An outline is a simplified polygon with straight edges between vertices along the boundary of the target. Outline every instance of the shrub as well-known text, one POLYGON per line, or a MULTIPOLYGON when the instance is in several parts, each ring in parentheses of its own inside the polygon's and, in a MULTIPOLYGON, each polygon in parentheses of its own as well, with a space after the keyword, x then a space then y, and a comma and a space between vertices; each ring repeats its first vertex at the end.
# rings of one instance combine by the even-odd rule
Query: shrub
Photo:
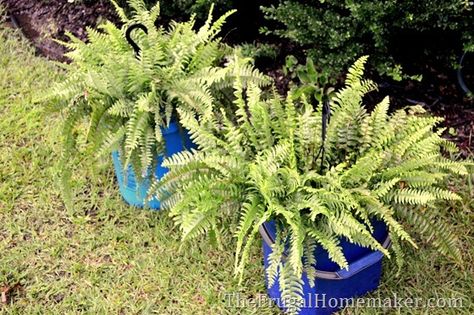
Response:
MULTIPOLYGON (((393 52, 396 46, 405 44, 399 42, 400 37, 416 34, 434 33, 437 39, 442 33, 451 32, 461 40, 465 50, 474 50, 474 35, 472 31, 474 24, 474 16, 472 8, 472 2, 465 0, 426 0, 418 1, 380 0, 348 1, 328 0, 312 1, 284 0, 275 5, 262 8, 267 19, 280 23, 282 27, 274 29, 267 27, 261 29, 266 34, 274 34, 290 40, 305 47, 309 55, 322 70, 328 72, 332 75, 338 74, 355 58, 363 54, 369 54, 373 56, 373 62, 380 74, 389 75, 398 80, 402 78, 402 68, 393 52)), ((433 55, 433 51, 424 52, 433 55)), ((438 42, 438 46, 443 44, 438 42)))
POLYGON ((211 234, 219 237, 220 221, 234 214, 239 214, 239 224, 236 233, 236 273, 242 275, 260 226, 266 221, 274 220, 277 226, 277 235, 268 270, 270 286, 279 269, 283 300, 301 298, 302 287, 301 276, 305 271, 313 285, 315 280, 315 263, 313 255, 315 246, 321 246, 329 253, 329 257, 343 269, 348 265, 339 240, 344 237, 353 243, 391 255, 372 235, 372 219, 382 220, 387 226, 399 266, 404 260, 400 242, 405 241, 417 247, 406 228, 411 225, 416 227, 411 232, 422 232, 444 254, 461 260, 454 236, 437 216, 437 225, 432 224, 432 218, 438 215, 434 202, 441 199, 458 200, 459 196, 443 187, 444 180, 450 173, 467 174, 464 163, 453 162, 441 155, 441 149, 456 150, 454 145, 440 137, 442 130, 434 130, 441 119, 427 115, 421 107, 414 106, 388 114, 389 101, 386 97, 371 113, 367 113, 362 103, 363 96, 377 87, 372 81, 361 79, 366 58, 361 58, 349 71, 344 88, 338 91, 331 100, 332 115, 327 128, 327 136, 322 138, 323 114, 322 103, 313 108, 303 95, 295 97, 292 90, 285 100, 276 95, 265 99, 259 88, 253 85, 246 88, 238 80, 235 85, 236 118, 232 119, 223 114, 203 124, 190 115, 183 115, 183 125, 191 131, 193 140, 199 145, 199 151, 180 153, 166 160, 165 164, 171 171, 159 182, 154 184, 152 191, 157 192, 164 207, 169 208, 185 239, 211 234), (283 256, 287 254, 288 258, 284 264, 283 256))

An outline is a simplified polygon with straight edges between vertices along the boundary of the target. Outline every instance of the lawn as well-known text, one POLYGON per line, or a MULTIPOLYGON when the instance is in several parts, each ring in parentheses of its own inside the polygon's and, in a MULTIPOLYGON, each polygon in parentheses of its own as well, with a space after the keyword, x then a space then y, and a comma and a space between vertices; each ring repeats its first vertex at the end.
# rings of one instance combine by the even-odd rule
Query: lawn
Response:
MULTIPOLYGON (((0 307, 1 314, 279 314, 278 308, 272 306, 258 307, 249 302, 243 309, 227 294, 240 293, 239 298, 249 300, 265 293, 261 249, 256 245, 241 287, 233 277, 233 255, 232 224, 224 232, 224 249, 203 241, 182 246, 177 231, 167 213, 141 210, 127 206, 120 198, 110 162, 94 168, 88 167, 87 160, 78 160, 74 186, 76 194, 73 207, 66 208, 61 200, 58 170, 61 117, 51 113, 47 106, 31 104, 36 92, 45 89, 64 75, 54 63, 34 55, 34 51, 18 33, 5 29, 0 31, 0 113, 0 292, 3 292, 0 307)), ((442 257, 432 248, 420 242, 420 251, 407 250, 407 264, 398 276, 393 262, 384 260, 384 274, 380 288, 370 297, 391 298, 396 295, 400 298, 419 298, 426 302, 431 298, 455 298, 463 304, 460 308, 434 307, 375 309, 368 308, 346 309, 342 314, 474 314, 474 236, 472 229, 474 222, 473 173, 469 179, 457 180, 452 186, 463 195, 463 201, 439 205, 457 232, 465 263, 460 267, 442 257)))

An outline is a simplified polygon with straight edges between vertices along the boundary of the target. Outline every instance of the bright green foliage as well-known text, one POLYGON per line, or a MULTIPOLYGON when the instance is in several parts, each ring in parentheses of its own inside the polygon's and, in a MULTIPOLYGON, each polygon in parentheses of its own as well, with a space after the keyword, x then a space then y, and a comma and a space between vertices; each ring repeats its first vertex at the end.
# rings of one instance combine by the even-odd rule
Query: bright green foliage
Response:
POLYGON ((375 83, 362 78, 366 56, 359 59, 349 71, 345 86, 334 95, 331 101, 332 114, 325 143, 326 155, 317 155, 321 145, 321 103, 314 108, 303 96, 296 98, 292 90, 284 100, 274 93, 272 97, 265 99, 257 86, 251 84, 247 88, 237 79, 234 89, 236 112, 234 121, 222 114, 200 125, 192 115, 183 115, 183 125, 189 129, 200 150, 178 154, 166 160, 165 164, 171 170, 160 183, 155 183, 153 190, 159 194, 165 208, 169 208, 186 239, 210 232, 218 233, 219 220, 239 212, 239 226, 236 232, 236 273, 242 275, 253 243, 257 238, 260 225, 269 220, 275 220, 279 231, 270 260, 268 279, 273 282, 278 272, 283 298, 301 297, 301 273, 306 272, 313 284, 315 275, 313 254, 315 246, 321 246, 328 251, 330 258, 343 269, 348 265, 338 241, 343 237, 356 244, 381 251, 389 257, 389 251, 371 236, 373 219, 382 220, 387 225, 390 237, 397 246, 392 247, 399 264, 403 257, 399 244, 402 240, 417 246, 406 230, 406 223, 423 228, 423 232, 442 252, 460 260, 454 236, 446 232, 446 226, 431 224, 433 216, 424 214, 422 208, 440 199, 457 200, 458 195, 442 187, 442 179, 452 173, 466 174, 465 164, 444 158, 440 151, 442 147, 453 148, 435 129, 440 119, 428 116, 420 106, 405 108, 388 115, 388 98, 384 100, 369 114, 362 103, 363 95, 376 88, 375 83))
POLYGON ((129 4, 135 14, 131 18, 114 2, 118 13, 124 24, 121 30, 109 22, 101 25, 99 30, 89 29, 87 44, 69 34, 71 41, 63 44, 71 50, 66 54, 73 62, 67 66, 68 78, 54 87, 47 97, 61 99, 65 105, 61 109, 64 114, 65 161, 81 143, 90 143, 91 151, 100 155, 119 149, 125 170, 132 165, 138 178, 148 176, 156 161, 154 157, 162 152, 163 140, 161 129, 166 127, 173 120, 179 119, 176 114, 177 107, 186 115, 198 115, 203 121, 210 116, 220 91, 227 86, 231 87, 231 79, 238 74, 259 84, 266 82, 265 77, 252 69, 245 60, 238 60, 237 56, 230 56, 225 67, 219 66, 231 51, 216 37, 227 17, 234 12, 228 12, 213 23, 212 8, 205 24, 195 31, 195 17, 184 23, 171 22, 169 29, 155 28, 155 22, 161 10, 158 3, 148 11, 142 0, 130 0, 129 4), (135 23, 142 23, 148 30, 148 35, 137 28, 131 35, 141 50, 137 57, 124 36, 125 29, 135 23))
MULTIPOLYGON (((425 34, 431 32, 435 34, 446 33, 459 37, 466 50, 472 51, 474 47, 474 40, 472 30, 474 26, 474 14, 472 2, 465 0, 427 0, 417 1, 383 0, 344 1, 336 0, 316 0, 312 1, 296 0, 279 0, 275 5, 267 6, 262 9, 267 19, 278 22, 282 26, 275 29, 265 27, 261 30, 267 34, 274 34, 292 41, 307 49, 309 55, 320 68, 331 75, 336 75, 342 72, 354 59, 363 54, 370 54, 379 73, 391 76, 396 80, 400 80, 404 77, 402 67, 394 57, 393 48, 400 45, 396 38, 405 34, 425 34)), ((425 50, 427 54, 436 57, 436 51, 425 50)))

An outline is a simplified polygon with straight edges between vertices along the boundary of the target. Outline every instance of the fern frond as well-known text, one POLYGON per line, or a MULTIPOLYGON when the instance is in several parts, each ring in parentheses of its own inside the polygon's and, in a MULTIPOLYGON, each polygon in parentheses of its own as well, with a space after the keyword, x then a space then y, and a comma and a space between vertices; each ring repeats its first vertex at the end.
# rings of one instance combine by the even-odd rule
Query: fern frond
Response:
POLYGON ((117 14, 123 23, 127 23, 129 20, 123 9, 123 8, 120 7, 115 0, 110 0, 114 7, 117 14))
MULTIPOLYGON (((285 263, 291 265, 295 275, 301 278, 303 270, 303 263, 302 261, 305 236, 305 232, 302 227, 302 225, 297 223, 292 223, 294 224, 290 224, 290 243, 288 259, 285 263)), ((298 222, 297 220, 293 222, 298 222)))
POLYGON ((385 196, 391 189, 395 187, 395 186, 401 179, 397 177, 396 177, 387 181, 383 181, 378 183, 375 188, 374 190, 374 194, 378 197, 380 198, 385 196))
POLYGON ((308 230, 308 234, 327 251, 330 259, 339 265, 340 268, 347 268, 348 264, 347 260, 342 250, 339 239, 334 235, 328 234, 325 230, 319 231, 315 229, 310 229, 312 230, 308 230))
POLYGON ((114 151, 117 150, 125 137, 126 130, 124 126, 123 126, 118 129, 119 130, 113 131, 109 131, 104 138, 103 144, 101 146, 98 151, 97 156, 101 157, 114 151))
POLYGON ((441 169, 447 170, 453 173, 460 175, 467 175, 468 173, 466 166, 461 163, 445 159, 440 159, 432 164, 435 166, 441 169))
POLYGON ((458 246, 457 245, 458 241, 457 238, 450 227, 439 217, 434 218, 434 215, 421 211, 421 209, 411 209, 400 207, 396 207, 396 214, 402 219, 411 225, 416 227, 416 232, 424 235, 427 240, 431 241, 436 248, 444 255, 453 258, 456 262, 461 263, 462 261, 462 256, 458 246))
MULTIPOLYGON (((310 287, 314 287, 316 279, 316 264, 317 262, 314 254, 317 247, 317 243, 314 239, 310 237, 306 237, 305 240, 303 250, 303 270, 307 277, 310 287)), ((280 253, 280 258, 282 254, 280 253)))
POLYGON ((390 196, 396 203, 403 204, 418 205, 424 205, 432 201, 436 200, 436 196, 432 193, 425 190, 410 188, 402 189, 396 191, 390 196))
POLYGON ((266 274, 269 288, 273 287, 277 279, 279 270, 282 266, 282 259, 285 247, 281 240, 281 234, 277 232, 275 242, 271 246, 271 252, 268 256, 268 266, 266 269, 266 274))
POLYGON ((125 158, 126 162, 124 167, 128 167, 128 164, 131 160, 132 155, 133 151, 137 149, 139 145, 139 141, 144 134, 149 122, 149 113, 135 110, 131 118, 127 123, 126 127, 125 144, 125 158))
POLYGON ((346 79, 346 85, 351 86, 351 87, 357 85, 355 84, 360 84, 360 82, 364 73, 365 68, 365 64, 368 60, 368 56, 362 56, 348 69, 348 73, 346 79))
POLYGON ((297 314, 301 308, 303 304, 304 293, 303 292, 303 282, 300 276, 297 275, 292 268, 291 264, 283 264, 280 269, 280 273, 279 282, 281 294, 281 298, 284 304, 287 314, 297 314))

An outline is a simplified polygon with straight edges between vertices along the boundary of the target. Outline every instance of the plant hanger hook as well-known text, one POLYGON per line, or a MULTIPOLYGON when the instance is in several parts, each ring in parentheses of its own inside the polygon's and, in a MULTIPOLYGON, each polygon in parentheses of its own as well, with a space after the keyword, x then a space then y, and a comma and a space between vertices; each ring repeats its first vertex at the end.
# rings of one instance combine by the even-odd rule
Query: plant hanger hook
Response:
POLYGON ((138 24, 133 24, 129 26, 126 30, 125 35, 127 41, 132 47, 134 51, 137 58, 139 56, 141 49, 137 44, 131 37, 131 32, 136 29, 141 29, 146 34, 148 34, 148 30, 146 26, 140 23, 136 23, 138 24))
POLYGON ((464 80, 464 76, 463 71, 462 73, 464 63, 468 53, 466 52, 464 52, 460 59, 459 63, 459 67, 457 71, 457 76, 458 82, 461 88, 465 94, 470 95, 473 93, 467 85, 464 80))
POLYGON ((317 160, 321 155, 320 174, 324 173, 323 172, 324 167, 325 149, 325 143, 327 131, 328 124, 330 120, 331 111, 330 107, 330 103, 328 99, 323 100, 322 113, 322 122, 321 141, 321 145, 317 154, 316 159, 317 160))

